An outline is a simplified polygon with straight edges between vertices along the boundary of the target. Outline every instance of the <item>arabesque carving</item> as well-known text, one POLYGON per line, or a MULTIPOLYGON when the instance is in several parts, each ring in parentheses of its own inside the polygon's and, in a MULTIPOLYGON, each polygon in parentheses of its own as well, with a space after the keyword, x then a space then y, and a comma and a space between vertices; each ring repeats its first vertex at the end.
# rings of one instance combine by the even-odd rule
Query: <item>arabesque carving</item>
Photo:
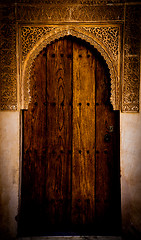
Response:
POLYGON ((118 61, 119 53, 119 27, 114 27, 110 26, 108 27, 84 27, 84 29, 88 31, 94 35, 101 40, 106 47, 110 50, 111 54, 112 54, 115 61, 118 61))
POLYGON ((0 109, 3 110, 17 110, 17 74, 16 55, 16 31, 15 24, 7 23, 3 23, 0 27, 0 77, 0 109))
POLYGON ((127 112, 139 112, 139 103, 140 83, 140 38, 141 34, 140 30, 141 16, 141 6, 132 6, 128 5, 126 9, 126 19, 125 28, 124 35, 125 33, 124 48, 124 55, 123 74, 122 95, 122 111, 127 112))
MULTIPOLYGON (((76 0, 19 0, 19 2, 30 3, 28 2, 32 3, 30 2, 39 3, 54 4, 76 4, 76 0)), ((102 4, 115 3, 119 3, 122 1, 120 0, 77 0, 77 4, 87 4, 91 5, 94 4, 102 4)))
POLYGON ((22 47, 22 61, 23 63, 25 59, 27 54, 34 46, 39 39, 48 33, 55 28, 51 27, 32 27, 26 26, 28 27, 22 27, 21 30, 22 47))
POLYGON ((30 98, 29 76, 30 69, 33 62, 42 47, 60 37, 68 34, 67 28, 70 29, 70 33, 74 36, 79 37, 93 45, 101 54, 105 59, 108 65, 110 71, 112 88, 111 93, 111 101, 115 109, 120 109, 124 112, 139 112, 139 98, 140 76, 140 5, 137 4, 133 5, 127 4, 125 9, 125 4, 110 4, 113 3, 121 3, 121 0, 55 0, 18 0, 16 4, 8 5, 1 5, 1 20, 0 35, 1 39, 0 48, 0 60, 1 58, 0 71, 1 78, 0 87, 0 110, 18 110, 27 106, 30 98), (124 44, 121 49, 120 45, 123 38, 118 24, 123 24, 124 36, 124 44), (123 54, 123 60, 120 65, 120 54, 123 54), (22 78, 22 82, 19 82, 19 76, 22 78), (122 87, 122 93, 119 92, 122 87), (121 107, 119 102, 122 102, 121 107), (120 82, 121 75, 122 77, 120 82))
POLYGON ((125 78, 124 79, 122 95, 122 107, 123 111, 128 112, 138 112, 139 110, 139 84, 140 68, 140 64, 139 57, 125 57, 124 68, 124 75, 127 77, 125 78))
POLYGON ((120 58, 119 43, 119 27, 108 27, 110 26, 102 27, 81 27, 71 26, 37 27, 29 27, 26 26, 21 28, 22 48, 22 90, 23 88, 22 97, 22 108, 27 109, 30 101, 30 70, 35 58, 46 45, 49 44, 56 39, 66 36, 71 35, 86 41, 96 48, 101 54, 104 58, 110 70, 111 80, 111 102, 115 110, 120 109, 119 91, 119 75, 118 66, 120 58), (111 37, 111 43, 110 39, 111 37))
POLYGON ((102 4, 90 4, 90 2, 88 3, 77 4, 65 4, 67 3, 61 4, 36 4, 32 5, 24 4, 18 4, 17 7, 17 20, 20 21, 25 21, 30 23, 33 22, 65 22, 80 21, 78 22, 95 21, 99 21, 99 22, 111 20, 115 21, 123 20, 124 18, 124 10, 123 6, 119 5, 109 5, 102 6, 102 4))

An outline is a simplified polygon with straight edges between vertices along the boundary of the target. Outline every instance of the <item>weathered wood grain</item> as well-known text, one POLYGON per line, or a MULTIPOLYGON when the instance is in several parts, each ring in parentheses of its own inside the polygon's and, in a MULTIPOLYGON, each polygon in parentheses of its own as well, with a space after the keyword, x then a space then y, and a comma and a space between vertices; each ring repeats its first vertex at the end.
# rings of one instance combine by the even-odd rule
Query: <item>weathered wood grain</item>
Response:
POLYGON ((44 195, 44 183, 45 175, 46 153, 46 138, 43 136, 47 133, 46 124, 47 115, 46 108, 46 55, 44 50, 37 58, 35 63, 32 69, 31 76, 31 92, 32 100, 27 111, 24 111, 23 118, 24 125, 23 132, 23 157, 22 180, 22 203, 21 201, 22 206, 21 211, 22 211, 21 218, 21 227, 24 234, 25 231, 29 232, 33 230, 36 226, 35 219, 39 218, 38 222, 40 222, 40 217, 42 210, 43 212, 42 206, 44 195))
POLYGON ((72 165, 72 221, 76 224, 89 224, 94 221, 95 199, 95 135, 95 59, 90 50, 87 50, 86 47, 74 41, 73 46, 73 142, 72 165))
POLYGON ((46 175, 46 197, 48 204, 48 212, 47 210, 48 221, 53 224, 67 224, 70 219, 71 190, 71 152, 72 130, 72 87, 72 58, 69 56, 72 56, 72 42, 69 40, 64 39, 57 41, 51 45, 47 49, 47 154, 46 158, 47 162, 46 175))
POLYGON ((23 160, 22 183, 22 196, 19 229, 22 235, 43 235, 60 231, 72 231, 75 229, 77 233, 88 231, 98 234, 111 234, 111 228, 114 234, 120 229, 120 179, 119 150, 119 112, 113 111, 110 101, 110 78, 106 63, 98 53, 91 47, 83 42, 70 37, 66 37, 56 41, 48 46, 40 53, 36 59, 32 69, 30 82, 31 86, 31 102, 28 110, 23 112, 23 160))
POLYGON ((96 186, 95 191, 96 197, 96 212, 97 226, 102 229, 100 230, 108 233, 116 226, 115 228, 119 229, 119 225, 120 221, 119 216, 120 211, 119 190, 120 186, 119 181, 119 121, 118 112, 112 110, 112 106, 110 103, 110 78, 109 73, 104 60, 97 58, 96 65, 96 186), (105 139, 105 135, 107 135, 107 140, 105 139))

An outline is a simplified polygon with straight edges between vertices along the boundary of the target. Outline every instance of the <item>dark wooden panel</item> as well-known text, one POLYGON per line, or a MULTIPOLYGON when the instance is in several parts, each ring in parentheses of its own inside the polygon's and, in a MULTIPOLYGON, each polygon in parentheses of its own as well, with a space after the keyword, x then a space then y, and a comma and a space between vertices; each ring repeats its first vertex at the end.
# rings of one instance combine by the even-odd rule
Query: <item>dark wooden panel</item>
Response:
POLYGON ((61 224, 65 225, 69 223, 70 219, 71 193, 71 152, 72 130, 72 42, 69 40, 64 39, 57 41, 51 45, 47 49, 47 151, 46 190, 47 212, 48 222, 51 224, 61 224))
POLYGON ((23 132, 23 164, 21 213, 20 218, 20 227, 22 235, 43 235, 48 233, 52 230, 57 231, 83 230, 85 229, 93 231, 99 230, 99 234, 108 232, 111 235, 111 227, 116 232, 119 226, 120 220, 120 215, 119 148, 119 113, 112 110, 110 102, 110 77, 105 63, 102 58, 98 56, 97 52, 82 42, 75 39, 66 37, 51 44, 44 50, 39 55, 36 59, 31 74, 31 81, 30 85, 31 93, 31 101, 28 111, 24 111, 23 118, 24 125, 23 132), (81 225, 81 229, 77 228, 81 225))
POLYGON ((86 47, 79 43, 74 42, 73 47, 73 144, 72 167, 72 220, 74 224, 81 224, 88 225, 94 223, 95 197, 95 134, 95 60, 90 50, 87 50, 86 47))
POLYGON ((41 220, 42 206, 45 188, 44 182, 45 180, 45 167, 46 155, 45 151, 46 147, 46 139, 44 136, 46 133, 46 54, 44 50, 37 58, 31 72, 30 84, 31 94, 31 102, 27 111, 24 111, 23 118, 24 125, 23 134, 23 157, 22 180, 22 201, 21 224, 21 228, 23 233, 28 232, 32 232, 32 230, 36 228, 38 224, 41 220))
POLYGON ((96 214, 97 224, 101 232, 107 232, 111 233, 114 228, 119 229, 119 219, 120 209, 119 192, 120 188, 119 183, 119 121, 118 112, 113 111, 112 106, 110 103, 110 76, 106 65, 103 59, 97 56, 96 67, 96 214))

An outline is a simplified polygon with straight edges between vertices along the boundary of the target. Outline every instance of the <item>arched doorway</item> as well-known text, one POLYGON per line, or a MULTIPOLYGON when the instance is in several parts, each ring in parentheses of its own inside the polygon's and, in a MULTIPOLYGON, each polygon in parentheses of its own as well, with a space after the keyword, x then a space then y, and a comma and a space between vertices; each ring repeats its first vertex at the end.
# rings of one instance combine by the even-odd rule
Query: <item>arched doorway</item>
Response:
POLYGON ((32 68, 30 83, 31 98, 31 102, 27 111, 23 111, 23 160, 22 175, 21 206, 19 226, 19 231, 21 235, 45 235, 65 233, 84 234, 114 234, 119 232, 120 220, 120 188, 119 147, 119 112, 113 110, 110 101, 110 78, 108 69, 106 63, 97 51, 92 47, 84 42, 72 37, 65 37, 47 46, 37 57, 32 68))

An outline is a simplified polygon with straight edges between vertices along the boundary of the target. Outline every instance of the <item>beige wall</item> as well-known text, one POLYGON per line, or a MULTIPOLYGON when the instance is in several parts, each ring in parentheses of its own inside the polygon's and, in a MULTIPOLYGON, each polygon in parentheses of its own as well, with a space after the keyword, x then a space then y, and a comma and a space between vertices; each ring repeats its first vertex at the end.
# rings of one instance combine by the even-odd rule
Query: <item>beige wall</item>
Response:
POLYGON ((122 113, 121 116, 121 173, 121 192, 122 214, 122 222, 124 233, 129 234, 128 239, 133 233, 134 237, 130 239, 141 239, 141 112, 139 113, 122 113))
MULTIPOLYGON (((139 239, 139 232, 141 232, 141 113, 121 113, 121 180, 121 189, 122 211, 122 222, 124 233, 129 234, 128 239, 139 239)), ((0 112, 0 179, 0 224, 1 232, 4 234, 0 236, 0 239, 9 239, 16 236, 17 230, 15 218, 17 214, 18 206, 19 173, 19 112, 4 112, 0 112)))
POLYGON ((9 239, 15 236, 17 231, 15 217, 17 214, 18 205, 19 171, 19 113, 17 112, 8 112, 2 111, 4 112, 0 112, 0 238, 1 240, 5 239, 9 239))

